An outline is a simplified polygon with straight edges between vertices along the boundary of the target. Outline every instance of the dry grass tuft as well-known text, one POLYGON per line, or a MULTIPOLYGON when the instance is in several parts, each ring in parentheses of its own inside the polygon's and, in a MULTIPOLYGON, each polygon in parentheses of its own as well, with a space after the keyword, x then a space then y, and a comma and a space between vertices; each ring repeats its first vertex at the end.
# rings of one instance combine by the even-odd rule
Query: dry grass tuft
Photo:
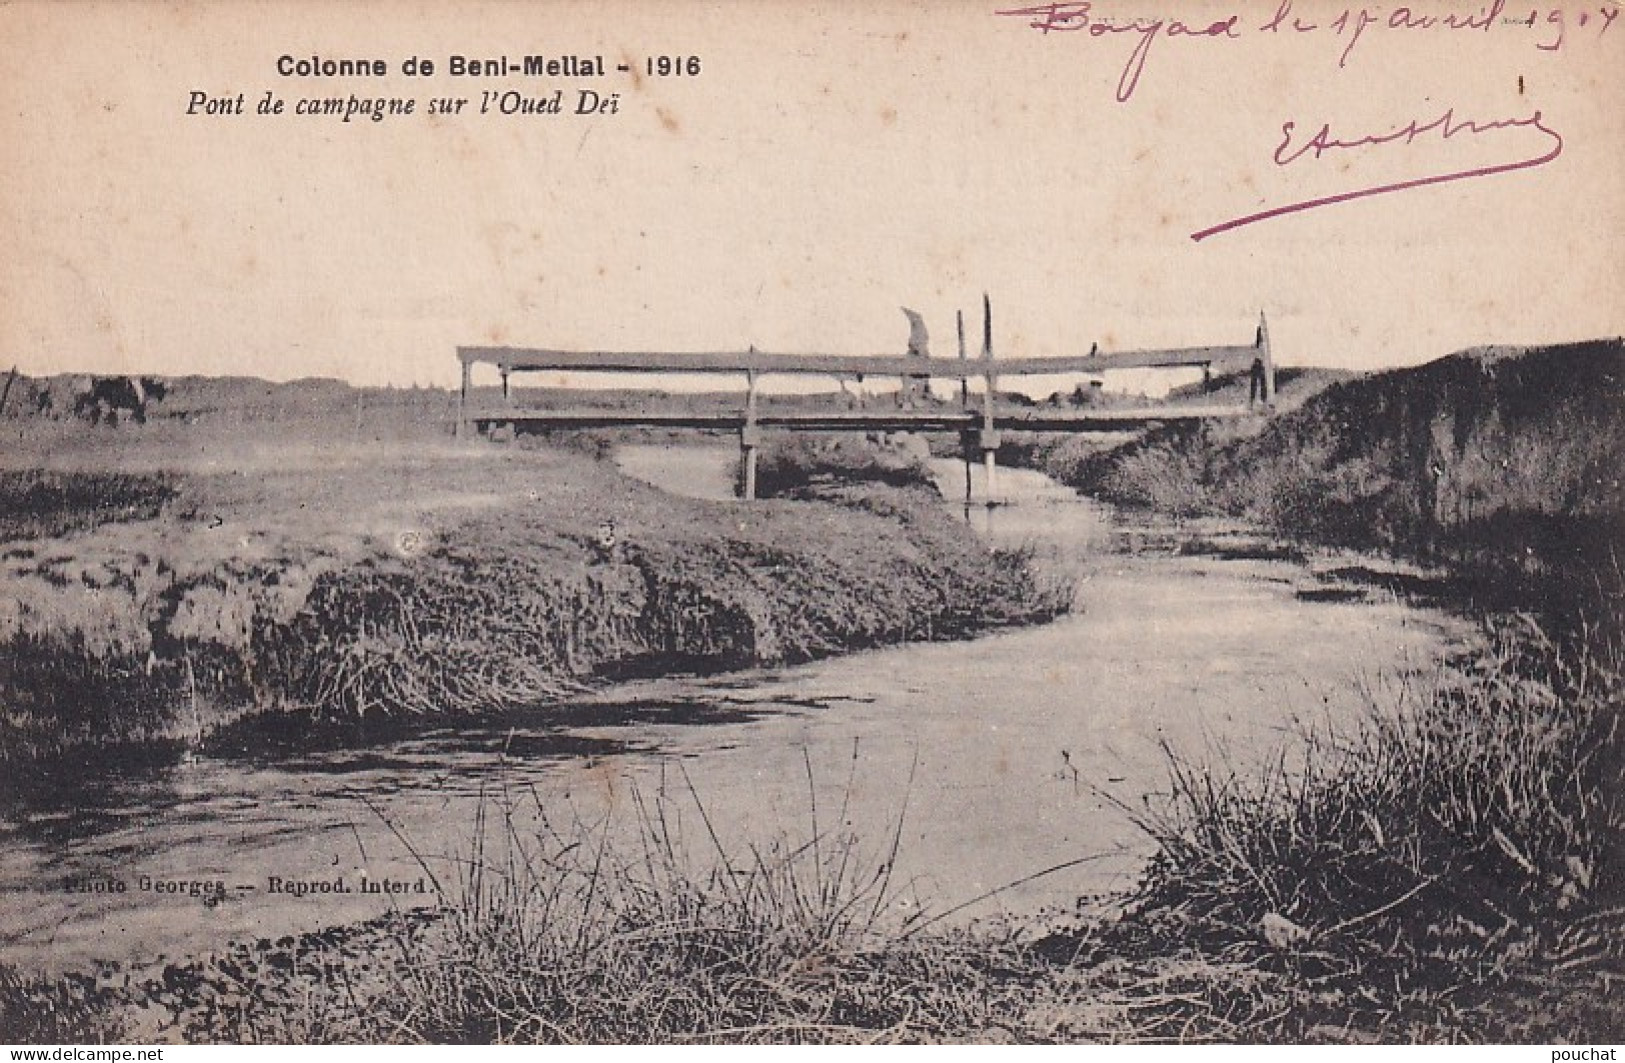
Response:
POLYGON ((1256 969, 1282 1013, 1268 1028, 1306 1037, 1312 1027, 1387 1039, 1546 1039, 1577 1036, 1541 1013, 1548 998, 1567 998, 1564 1015, 1583 1007, 1612 1019, 1580 1035, 1607 1040, 1625 1028, 1616 982, 1625 974, 1625 877, 1620 858, 1625 832, 1625 739, 1620 719, 1625 702, 1625 669, 1618 646, 1559 647, 1526 619, 1493 628, 1487 649, 1453 671, 1430 692, 1409 691, 1397 710, 1374 711, 1364 729, 1348 740, 1312 735, 1300 754, 1246 781, 1174 756, 1169 801, 1137 813, 1160 847, 1116 940, 1155 954, 1191 953, 1256 969))

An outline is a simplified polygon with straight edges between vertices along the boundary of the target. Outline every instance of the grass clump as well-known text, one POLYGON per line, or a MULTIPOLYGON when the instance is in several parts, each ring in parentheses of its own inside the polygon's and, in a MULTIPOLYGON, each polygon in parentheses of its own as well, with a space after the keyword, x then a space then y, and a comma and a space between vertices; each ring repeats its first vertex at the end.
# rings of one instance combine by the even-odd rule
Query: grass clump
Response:
POLYGON ((818 830, 800 841, 786 835, 763 847, 727 850, 694 792, 671 791, 663 784, 650 796, 633 789, 630 830, 618 830, 614 817, 557 820, 538 800, 500 794, 475 829, 474 847, 445 886, 452 905, 433 963, 408 964, 411 1021, 422 1038, 483 1041, 665 1041, 700 1038, 817 1040, 850 1039, 851 1028, 883 1029, 898 1017, 879 999, 860 1009, 835 1007, 824 984, 891 912, 898 890, 890 875, 898 834, 893 833, 890 850, 865 859, 852 836, 818 830))
POLYGON ((408 563, 383 559, 319 579, 300 613, 289 624, 262 629, 254 653, 255 680, 265 701, 304 707, 317 716, 358 719, 372 715, 464 715, 504 707, 541 703, 580 689, 585 656, 616 654, 633 641, 631 627, 641 609, 636 595, 625 595, 626 573, 603 568, 552 566, 534 555, 492 556, 482 564, 447 552, 408 563))
MULTIPOLYGON (((1499 627, 1485 649, 1429 694, 1388 713, 1376 713, 1352 739, 1318 737, 1260 778, 1241 780, 1175 757, 1168 802, 1139 813, 1159 847, 1129 916, 1113 933, 1118 945, 1158 955, 1194 955, 1249 969, 1255 989, 1233 1004, 1257 1015, 1250 1033, 1294 1037, 1355 1035, 1386 1040, 1614 1040, 1625 1030, 1625 1006, 1616 983, 1625 971, 1625 791, 1620 787, 1625 760, 1625 669, 1618 648, 1559 648, 1535 630, 1499 627)), ((1213 986, 1209 993, 1234 997, 1234 990, 1213 986)))
POLYGON ((0 979, 0 1021, 27 1019, 44 1039, 273 1043, 847 1043, 1049 1039, 1077 1032, 1079 1011, 1057 1005, 1080 995, 1077 978, 1044 978, 1056 967, 1009 931, 911 933, 926 922, 911 887, 892 876, 904 818, 900 812, 877 850, 867 850, 847 824, 848 807, 820 809, 812 798, 807 831, 788 830, 763 845, 728 846, 714 831, 705 807, 687 783, 669 789, 663 779, 652 793, 632 788, 626 805, 603 814, 547 807, 530 791, 497 790, 483 800, 465 852, 417 855, 440 906, 288 939, 239 945, 206 958, 51 979, 0 979))
POLYGON ((124 999, 94 975, 73 973, 54 978, 28 975, 0 962, 0 1032, 8 1042, 16 1044, 47 1044, 66 1041, 99 1043, 118 1039, 125 1028, 118 1014, 124 999))
POLYGON ((171 477, 120 473, 58 472, 43 470, 0 470, 0 541, 48 538, 90 529, 103 524, 156 518, 177 494, 171 477))

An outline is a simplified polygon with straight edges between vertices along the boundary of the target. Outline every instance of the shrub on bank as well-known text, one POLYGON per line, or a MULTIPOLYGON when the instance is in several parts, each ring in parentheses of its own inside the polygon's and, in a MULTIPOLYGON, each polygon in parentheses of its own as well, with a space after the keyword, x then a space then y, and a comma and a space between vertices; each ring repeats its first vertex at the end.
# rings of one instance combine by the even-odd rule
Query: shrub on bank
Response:
MULTIPOLYGON (((929 450, 923 441, 902 433, 887 442, 851 437, 821 437, 805 434, 776 436, 759 450, 756 486, 758 498, 818 498, 831 489, 845 489, 857 485, 880 485, 936 491, 935 481, 928 466, 929 450)), ((736 489, 742 491, 744 471, 742 461, 736 475, 736 489)))

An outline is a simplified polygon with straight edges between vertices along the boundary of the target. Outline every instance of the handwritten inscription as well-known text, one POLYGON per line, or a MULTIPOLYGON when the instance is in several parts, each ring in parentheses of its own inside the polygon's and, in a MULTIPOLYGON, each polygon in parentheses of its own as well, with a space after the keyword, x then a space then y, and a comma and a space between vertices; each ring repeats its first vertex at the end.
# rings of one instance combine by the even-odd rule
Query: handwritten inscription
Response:
POLYGON ((1435 138, 1442 143, 1461 136, 1480 138, 1529 128, 1543 134, 1542 152, 1522 155, 1508 162, 1439 172, 1399 181, 1373 185, 1331 195, 1302 200, 1235 218, 1190 234, 1196 241, 1263 221, 1349 201, 1445 183, 1482 178, 1546 165, 1560 157, 1564 144, 1562 136, 1548 124, 1539 109, 1526 117, 1483 120, 1457 118, 1453 107, 1431 121, 1411 120, 1402 126, 1383 133, 1358 135, 1346 139, 1333 134, 1329 122, 1301 142, 1297 141, 1297 122, 1283 123, 1281 140, 1272 157, 1277 167, 1289 167, 1304 160, 1317 161, 1329 153, 1369 150, 1375 148, 1406 148, 1435 138))
POLYGON ((1413 32, 1464 30, 1483 32, 1540 29, 1545 32, 1534 40, 1536 50, 1557 51, 1564 47, 1571 18, 1579 30, 1593 30, 1601 37, 1621 14, 1618 4, 1607 3, 1570 12, 1561 7, 1526 9, 1507 0, 1497 0, 1473 13, 1458 12, 1430 13, 1401 5, 1386 11, 1380 7, 1344 8, 1334 19, 1317 21, 1294 16, 1295 0, 1280 0, 1276 14, 1259 28, 1268 33, 1312 34, 1330 32, 1347 39, 1337 62, 1342 69, 1367 30, 1413 32))
POLYGON ((1438 132, 1441 140, 1448 140, 1464 133, 1479 136, 1501 130, 1532 127, 1541 130, 1561 146, 1561 137, 1543 123, 1542 114, 1538 109, 1526 118, 1512 118, 1488 121, 1458 119, 1452 107, 1437 118, 1425 123, 1413 119, 1404 126, 1383 134, 1357 136, 1353 139, 1342 139, 1333 135, 1330 123, 1323 124, 1317 132, 1300 144, 1294 144, 1298 124, 1290 120, 1282 125, 1282 139, 1273 156, 1276 166, 1289 166, 1310 155, 1317 160, 1329 152, 1387 145, 1409 146, 1429 134, 1438 132))
POLYGON ((1241 12, 1198 24, 1171 18, 1117 15, 1092 0, 1058 0, 1054 2, 995 10, 997 16, 1022 20, 1042 35, 1061 34, 1093 39, 1127 39, 1133 42, 1122 68, 1116 91, 1117 103, 1128 103, 1140 83, 1155 41, 1163 39, 1215 42, 1240 40, 1246 31, 1277 36, 1333 36, 1343 41, 1336 62, 1344 68, 1363 39, 1372 33, 1496 33, 1541 31, 1533 37, 1533 47, 1549 52, 1562 50, 1576 31, 1603 37, 1622 13, 1619 2, 1607 2, 1580 7, 1544 6, 1525 7, 1514 0, 1501 0, 1435 12, 1417 6, 1345 5, 1330 19, 1305 16, 1296 10, 1296 0, 1278 0, 1271 18, 1251 26, 1241 12))
MULTIPOLYGON (((1619 0, 1580 5, 1525 5, 1516 0, 1486 0, 1477 4, 1355 5, 1300 4, 1298 0, 1268 0, 1251 15, 1272 12, 1264 21, 1250 21, 1244 11, 1198 22, 1116 13, 1109 4, 1086 0, 1057 1, 996 10, 995 16, 1022 20, 1041 35, 1061 34, 1091 39, 1132 41, 1116 83, 1116 103, 1129 104, 1141 83, 1156 41, 1178 41, 1190 46, 1219 47, 1247 36, 1273 39, 1331 40, 1337 68, 1346 68, 1357 50, 1379 34, 1477 36, 1522 32, 1534 49, 1551 54, 1572 46, 1578 33, 1600 41, 1622 13, 1619 0)), ((1558 159, 1564 148, 1563 137, 1539 109, 1520 117, 1470 118, 1452 108, 1404 120, 1374 132, 1345 132, 1328 120, 1316 126, 1286 120, 1270 157, 1277 169, 1301 168, 1329 156, 1394 156, 1402 167, 1421 171, 1418 176, 1360 185, 1346 191, 1304 199, 1227 220, 1191 234, 1198 241, 1256 223, 1340 203, 1451 182, 1479 179, 1544 166, 1558 159), (1483 155, 1499 156, 1504 150, 1508 161, 1482 164, 1483 155), (1474 155, 1458 150, 1470 140, 1482 145, 1474 155)))

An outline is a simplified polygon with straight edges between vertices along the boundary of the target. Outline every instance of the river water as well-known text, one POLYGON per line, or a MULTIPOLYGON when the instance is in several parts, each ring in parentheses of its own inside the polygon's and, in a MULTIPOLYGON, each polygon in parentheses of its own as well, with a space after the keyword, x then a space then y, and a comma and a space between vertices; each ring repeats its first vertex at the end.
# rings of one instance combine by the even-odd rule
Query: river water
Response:
MULTIPOLYGON (((140 962, 208 951, 233 938, 280 936, 376 915, 392 904, 428 903, 430 895, 364 892, 387 879, 412 891, 429 870, 446 880, 469 849, 479 814, 510 800, 555 823, 608 821, 621 834, 657 805, 705 861, 718 843, 735 857, 807 839, 813 829, 850 838, 859 859, 879 863, 897 836, 896 907, 948 913, 956 919, 1056 905, 1128 885, 1150 848, 1126 811, 1156 800, 1167 780, 1166 748, 1242 772, 1298 741, 1304 728, 1349 727, 1366 709, 1366 690, 1382 700, 1468 634, 1459 620, 1394 600, 1324 601, 1304 564, 1236 552, 1176 552, 1177 530, 1129 523, 1032 472, 1000 470, 999 492, 1014 504, 988 509, 978 473, 967 517, 994 542, 1028 544, 1042 562, 1069 571, 1079 587, 1076 613, 1046 626, 1000 632, 967 642, 907 645, 790 668, 627 682, 530 721, 442 728, 359 749, 228 759, 201 756, 152 766, 103 765, 77 779, 21 787, 0 821, 0 959, 28 969, 71 969, 96 958, 140 962), (298 895, 294 882, 339 890, 298 895)), ((733 448, 625 448, 622 468, 671 489, 725 498, 733 448)), ((945 461, 939 471, 946 496, 963 499, 964 467, 945 461)))

